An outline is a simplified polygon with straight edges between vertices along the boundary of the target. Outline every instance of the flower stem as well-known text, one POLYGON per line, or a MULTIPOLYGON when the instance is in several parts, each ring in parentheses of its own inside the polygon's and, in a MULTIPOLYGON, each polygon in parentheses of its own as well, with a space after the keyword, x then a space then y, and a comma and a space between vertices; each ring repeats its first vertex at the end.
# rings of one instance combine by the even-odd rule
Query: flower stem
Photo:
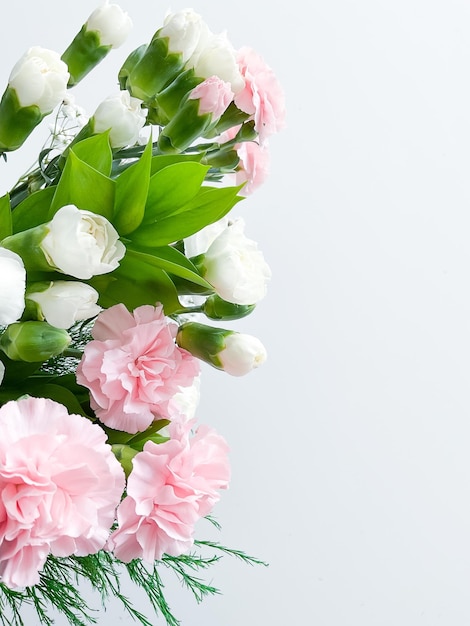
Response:
POLYGON ((70 357, 81 358, 83 354, 84 353, 80 350, 72 348, 67 348, 62 352, 62 356, 66 357, 70 357))

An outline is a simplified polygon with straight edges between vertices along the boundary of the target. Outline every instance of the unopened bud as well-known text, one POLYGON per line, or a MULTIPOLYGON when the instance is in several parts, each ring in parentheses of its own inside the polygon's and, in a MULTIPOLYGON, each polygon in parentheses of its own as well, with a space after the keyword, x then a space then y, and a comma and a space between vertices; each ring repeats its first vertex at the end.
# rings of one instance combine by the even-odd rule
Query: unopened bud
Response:
POLYGON ((56 356, 63 352, 71 342, 71 338, 65 330, 56 328, 45 322, 37 321, 27 321, 10 324, 0 338, 0 347, 7 356, 13 361, 40 362, 45 361, 54 356, 56 356))

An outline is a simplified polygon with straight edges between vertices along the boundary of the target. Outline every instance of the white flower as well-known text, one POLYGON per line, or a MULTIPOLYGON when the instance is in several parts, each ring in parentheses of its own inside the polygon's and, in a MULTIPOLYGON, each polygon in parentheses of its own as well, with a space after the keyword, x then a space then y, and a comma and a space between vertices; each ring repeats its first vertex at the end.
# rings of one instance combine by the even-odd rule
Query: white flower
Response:
POLYGON ((225 341, 225 348, 217 354, 224 371, 233 376, 241 376, 246 374, 263 364, 266 360, 267 355, 264 347, 260 340, 254 336, 235 332, 226 336, 225 341))
POLYGON ((29 49, 12 69, 9 80, 9 86, 16 92, 20 105, 24 107, 35 105, 39 108, 42 114, 50 113, 63 99, 66 94, 69 75, 67 66, 60 58, 59 53, 36 46, 29 49))
POLYGON ((98 31, 101 46, 110 46, 113 48, 117 48, 122 45, 127 38, 130 31, 133 25, 131 19, 127 13, 123 11, 119 5, 115 4, 111 4, 106 0, 105 4, 97 9, 91 14, 86 23, 86 31, 98 31))
POLYGON ((216 237, 222 233, 229 223, 228 217, 224 217, 216 222, 208 225, 192 235, 184 239, 185 254, 189 257, 193 257, 206 252, 216 237))
POLYGON ((142 101, 139 99, 131 96, 127 90, 124 90, 110 96, 99 105, 93 117, 94 123, 94 133, 100 133, 110 129, 110 142, 112 147, 116 148, 134 145, 138 141, 140 132, 144 125, 146 120, 146 111, 141 107, 142 101))
POLYGON ((0 360, 0 385, 3 381, 3 380, 5 372, 5 365, 0 360))
POLYGON ((39 291, 28 292, 27 299, 36 302, 40 307, 43 318, 51 325, 57 328, 66 329, 70 328, 75 322, 89 319, 97 315, 101 311, 101 307, 96 304, 99 296, 97 291, 87 284, 76 281, 53 281, 46 289, 39 291))
POLYGON ((164 26, 157 32, 160 38, 168 37, 169 40, 168 45, 169 51, 173 53, 181 53, 183 62, 186 62, 193 54, 199 44, 201 38, 206 38, 210 31, 200 15, 196 13, 191 9, 187 9, 174 13, 167 13, 164 22, 164 26))
POLYGON ((212 76, 217 76, 224 81, 230 83, 232 91, 236 94, 242 91, 245 85, 244 79, 240 71, 236 56, 236 52, 229 40, 225 32, 218 34, 214 34, 209 31, 199 39, 199 43, 190 59, 188 61, 187 65, 194 68, 195 74, 199 77, 206 79, 212 76))
POLYGON ((93 276, 108 273, 117 268, 125 253, 125 247, 119 240, 119 235, 110 222, 104 217, 85 210, 79 210, 75 205, 67 205, 58 210, 48 225, 48 232, 40 244, 42 250, 49 264, 61 272, 80 279, 88 279, 93 276))
POLYGON ((172 422, 175 421, 179 421, 185 423, 195 418, 195 414, 200 400, 201 375, 200 374, 194 378, 192 385, 185 387, 179 387, 179 392, 175 393, 172 397, 169 404, 169 410, 172 422))
POLYGON ((0 325, 5 326, 17 321, 23 313, 25 304, 24 299, 25 290, 26 274, 22 259, 18 254, 5 248, 0 247, 0 325))
POLYGON ((244 305, 257 304, 266 294, 268 281, 271 276, 271 271, 255 241, 247 238, 244 233, 245 222, 241 219, 237 219, 228 226, 212 243, 204 256, 203 265, 204 278, 212 285, 219 296, 228 302, 244 305))

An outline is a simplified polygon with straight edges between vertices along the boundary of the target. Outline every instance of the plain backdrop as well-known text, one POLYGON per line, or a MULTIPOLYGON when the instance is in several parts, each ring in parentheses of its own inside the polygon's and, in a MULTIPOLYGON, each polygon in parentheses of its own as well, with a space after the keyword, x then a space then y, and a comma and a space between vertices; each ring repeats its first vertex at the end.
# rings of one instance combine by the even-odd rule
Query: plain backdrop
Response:
MULTIPOLYGON (((148 41, 167 13, 190 6, 201 14, 214 32, 226 29, 235 48, 246 44, 256 49, 276 73, 286 92, 287 128, 271 139, 271 174, 262 188, 236 207, 246 220, 246 233, 258 242, 273 272, 267 296, 252 315, 232 327, 259 336, 270 356, 264 366, 240 380, 205 367, 198 418, 224 434, 231 448, 232 483, 213 513, 222 526, 219 541, 269 562, 269 567, 251 567, 227 557, 208 576, 223 592, 198 606, 174 579, 166 583, 170 604, 184 626, 467 626, 470 622, 470 416, 469 412, 470 344, 470 4, 461 0, 315 0, 307 5, 301 1, 174 2, 170 5, 142 0, 121 0, 135 23, 130 39, 75 89, 77 101, 90 112, 116 88, 116 71, 132 49, 148 41)), ((2 7, 0 83, 6 85, 12 64, 32 44, 63 51, 96 5, 94 1, 25 0, 2 7)), ((0 165, 0 181, 3 193, 34 158, 40 143, 36 133, 25 148, 0 165)), ((114 603, 98 624, 132 623, 114 603)), ((145 609, 142 597, 129 588, 128 593, 145 609)), ((203 538, 208 527, 201 525, 197 535, 203 538)))

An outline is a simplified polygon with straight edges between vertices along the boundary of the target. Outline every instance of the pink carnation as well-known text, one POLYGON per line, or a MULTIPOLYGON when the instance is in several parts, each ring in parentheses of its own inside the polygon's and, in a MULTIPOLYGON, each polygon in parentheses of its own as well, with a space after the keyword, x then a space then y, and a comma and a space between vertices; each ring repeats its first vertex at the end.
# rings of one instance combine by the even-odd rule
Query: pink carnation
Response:
POLYGON ((240 159, 240 163, 236 175, 236 185, 246 182, 240 193, 245 196, 249 195, 264 183, 269 173, 270 155, 266 143, 262 146, 255 142, 243 142, 235 146, 240 159))
POLYGON ((218 120, 232 101, 234 96, 230 83, 224 81, 216 76, 211 76, 195 87, 189 95, 189 99, 199 99, 199 115, 203 115, 208 113, 212 113, 212 121, 218 120))
MULTIPOLYGON (((133 458, 133 469, 128 479, 127 496, 117 510, 118 529, 112 533, 107 546, 119 560, 128 562, 139 557, 150 563, 161 558, 164 553, 175 556, 180 555, 192 547, 195 522, 210 512, 220 496, 217 490, 227 488, 229 479, 228 448, 224 439, 214 431, 204 426, 199 428, 193 438, 189 437, 188 426, 178 428, 180 436, 158 445, 150 441, 146 443, 142 452, 133 458)), ((173 427, 172 434, 176 434, 173 427)))
POLYGON ((258 133, 262 145, 268 137, 282 129, 285 123, 285 99, 283 90, 272 70, 256 52, 250 48, 244 47, 237 52, 237 59, 241 73, 245 80, 245 88, 235 96, 235 103, 239 109, 252 116, 255 122, 255 129, 258 133))
POLYGON ((82 359, 77 369, 77 382, 90 390, 90 404, 101 421, 111 428, 133 433, 145 430, 156 417, 171 417, 170 399, 183 387, 191 385, 199 370, 199 363, 192 355, 175 344, 177 325, 164 316, 162 306, 155 307, 148 305, 140 306, 131 314, 123 304, 118 304, 100 313, 95 323, 92 334, 94 339, 86 345, 82 359))
MULTIPOLYGON (((247 197, 263 184, 269 175, 270 155, 268 149, 267 142, 262 146, 254 141, 236 143, 234 147, 240 160, 234 178, 234 184, 238 185, 246 183, 239 193, 247 197)), ((219 142, 222 143, 229 141, 235 137, 240 127, 239 126, 226 130, 219 138, 219 142)))
POLYGON ((9 402, 0 408, 0 574, 2 582, 11 588, 35 585, 39 582, 39 574, 49 553, 59 556, 84 555, 94 553, 103 548, 107 540, 125 484, 124 473, 106 441, 106 436, 103 430, 83 416, 68 413, 65 407, 49 399, 31 397, 9 402))

